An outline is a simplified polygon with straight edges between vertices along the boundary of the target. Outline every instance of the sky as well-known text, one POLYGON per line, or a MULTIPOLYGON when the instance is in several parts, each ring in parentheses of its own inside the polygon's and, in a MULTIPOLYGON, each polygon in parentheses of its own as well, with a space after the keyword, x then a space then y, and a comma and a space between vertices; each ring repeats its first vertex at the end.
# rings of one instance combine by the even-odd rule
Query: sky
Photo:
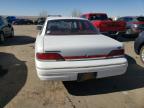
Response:
POLYGON ((97 12, 106 13, 110 16, 121 16, 140 15, 144 15, 144 0, 0 0, 0 5, 1 3, 0 10, 0 15, 9 15, 28 16, 38 16, 41 12, 46 11, 49 13, 47 14, 56 15, 70 16, 73 10, 78 10, 82 12, 82 13, 93 12, 97 12))

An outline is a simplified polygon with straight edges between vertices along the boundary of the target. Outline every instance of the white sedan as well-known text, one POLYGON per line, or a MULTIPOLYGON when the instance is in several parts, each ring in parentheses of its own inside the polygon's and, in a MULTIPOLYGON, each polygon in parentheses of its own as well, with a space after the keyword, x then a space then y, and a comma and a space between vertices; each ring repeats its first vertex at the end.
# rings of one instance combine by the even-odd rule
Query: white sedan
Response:
POLYGON ((42 80, 59 80, 63 81, 78 80, 86 80, 94 78, 101 78, 119 75, 123 74, 126 72, 128 65, 127 60, 124 56, 124 51, 123 44, 111 38, 105 36, 99 33, 98 31, 88 20, 80 18, 64 17, 48 17, 40 33, 38 34, 35 45, 35 60, 37 73, 38 77, 42 80))

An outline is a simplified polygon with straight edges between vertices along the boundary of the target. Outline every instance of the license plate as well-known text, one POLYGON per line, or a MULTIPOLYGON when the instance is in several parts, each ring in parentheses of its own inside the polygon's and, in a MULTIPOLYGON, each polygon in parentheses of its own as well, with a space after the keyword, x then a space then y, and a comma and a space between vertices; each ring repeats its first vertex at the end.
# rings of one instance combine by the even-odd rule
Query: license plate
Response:
POLYGON ((97 73, 95 72, 93 73, 82 73, 78 74, 78 81, 88 80, 92 79, 96 79, 97 75, 97 73))

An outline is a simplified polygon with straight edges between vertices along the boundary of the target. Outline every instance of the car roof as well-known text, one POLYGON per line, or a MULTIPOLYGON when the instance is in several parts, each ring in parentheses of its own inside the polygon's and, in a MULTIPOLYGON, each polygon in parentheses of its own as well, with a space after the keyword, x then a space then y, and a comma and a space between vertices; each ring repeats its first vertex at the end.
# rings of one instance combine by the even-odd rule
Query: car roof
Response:
POLYGON ((86 13, 81 15, 89 15, 93 14, 98 15, 108 15, 105 13, 86 13))
POLYGON ((82 20, 87 20, 87 19, 76 17, 47 17, 47 21, 50 20, 54 20, 65 19, 69 19, 82 20))

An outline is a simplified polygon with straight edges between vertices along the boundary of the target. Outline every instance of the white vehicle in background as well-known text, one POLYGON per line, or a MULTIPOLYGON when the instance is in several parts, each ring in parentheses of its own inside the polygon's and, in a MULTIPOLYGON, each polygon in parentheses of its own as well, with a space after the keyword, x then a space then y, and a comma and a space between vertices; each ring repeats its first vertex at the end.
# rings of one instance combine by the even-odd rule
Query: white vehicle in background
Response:
MULTIPOLYGON (((88 20, 80 18, 62 17, 50 17, 48 18, 47 18, 45 23, 40 33, 38 34, 35 45, 35 60, 37 73, 38 77, 42 80, 60 80, 64 81, 77 80, 86 80, 94 78, 101 78, 113 76, 120 75, 125 73, 128 65, 127 60, 124 56, 124 51, 123 44, 111 38, 105 36, 99 33, 95 28, 88 20)), ((39 29, 42 27, 38 27, 39 29)))

